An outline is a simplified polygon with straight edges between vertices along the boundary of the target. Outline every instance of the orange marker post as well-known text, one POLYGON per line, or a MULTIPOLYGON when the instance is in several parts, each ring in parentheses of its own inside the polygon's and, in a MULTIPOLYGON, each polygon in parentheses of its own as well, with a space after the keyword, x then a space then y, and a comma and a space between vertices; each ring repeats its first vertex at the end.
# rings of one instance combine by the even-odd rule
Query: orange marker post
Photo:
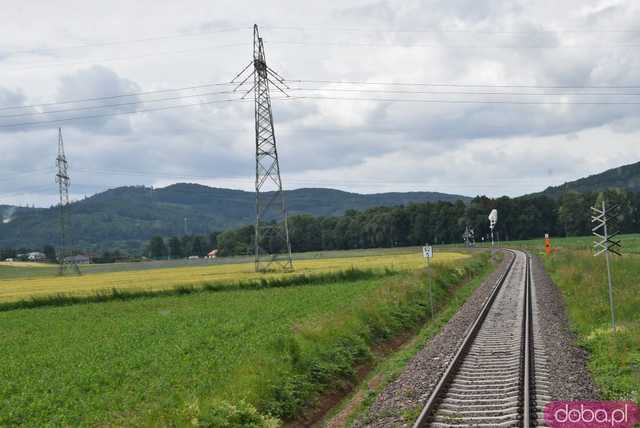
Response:
POLYGON ((545 234, 545 252, 548 257, 550 255, 552 251, 551 242, 549 235, 550 234, 545 234))

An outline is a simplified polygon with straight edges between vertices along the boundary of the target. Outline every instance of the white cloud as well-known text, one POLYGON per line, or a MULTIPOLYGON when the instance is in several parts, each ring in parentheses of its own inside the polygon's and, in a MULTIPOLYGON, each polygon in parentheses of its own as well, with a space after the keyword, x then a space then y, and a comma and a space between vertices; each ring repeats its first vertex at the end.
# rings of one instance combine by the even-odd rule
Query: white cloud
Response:
MULTIPOLYGON (((50 4, 32 0, 6 12, 6 36, 0 45, 0 107, 109 96, 116 93, 150 91, 228 80, 251 59, 252 22, 260 23, 270 64, 289 79, 360 80, 372 82, 413 82, 563 86, 639 86, 640 60, 635 54, 640 32, 639 7, 634 1, 506 1, 444 0, 291 2, 215 1, 160 2, 156 1, 93 3, 70 0, 50 4)), ((284 100, 272 89, 274 113, 284 183, 287 188, 311 186, 337 187, 358 192, 428 190, 468 194, 519 195, 637 160, 640 115, 637 105, 573 105, 577 102, 638 101, 640 96, 528 95, 473 95, 468 92, 540 93, 531 88, 365 86, 368 91, 380 89, 426 93, 337 92, 346 85, 315 83, 309 95, 328 97, 467 100, 564 101, 562 105, 467 104, 368 101, 284 100)), ((253 170, 253 103, 232 102, 63 123, 75 197, 126 184, 163 185, 179 180, 251 190, 253 170)), ((38 127, 0 128, 0 203, 49 204, 56 199, 51 169, 54 165, 57 123, 38 127)), ((132 102, 126 106, 109 107, 108 113, 212 100, 210 95, 179 100, 136 103, 175 95, 169 92, 149 96, 101 100, 90 105, 132 102)), ((35 116, 0 118, 0 125, 21 121, 52 120, 70 112, 35 116)), ((88 104, 72 104, 24 109, 18 113, 83 107, 88 104)), ((222 87, 188 91, 187 96, 226 90, 222 87)), ((549 88, 546 93, 576 94, 578 90, 549 88)), ((599 90, 603 92, 639 92, 638 88, 599 90)), ((14 114, 16 110, 0 110, 0 116, 14 114)), ((92 109, 73 113, 91 115, 92 109)))

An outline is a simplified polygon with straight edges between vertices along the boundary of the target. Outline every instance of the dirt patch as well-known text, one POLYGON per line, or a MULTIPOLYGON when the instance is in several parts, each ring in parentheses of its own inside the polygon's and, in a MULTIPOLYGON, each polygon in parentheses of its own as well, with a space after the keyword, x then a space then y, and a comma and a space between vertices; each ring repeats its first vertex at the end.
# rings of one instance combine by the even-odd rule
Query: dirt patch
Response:
MULTIPOLYGON (((360 405, 366 397, 366 391, 362 389, 356 393, 345 407, 336 415, 325 424, 323 428, 338 428, 343 427, 348 419, 360 405)), ((384 374, 380 373, 372 378, 367 384, 368 390, 376 390, 380 385, 384 379, 384 374)))

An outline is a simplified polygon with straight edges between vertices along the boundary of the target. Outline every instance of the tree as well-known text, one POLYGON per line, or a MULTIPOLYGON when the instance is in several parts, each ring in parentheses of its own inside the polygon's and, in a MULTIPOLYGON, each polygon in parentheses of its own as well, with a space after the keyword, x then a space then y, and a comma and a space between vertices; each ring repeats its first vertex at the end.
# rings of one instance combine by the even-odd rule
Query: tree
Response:
POLYGON ((191 253, 194 255, 201 257, 205 257, 208 253, 207 243, 206 242, 204 237, 200 236, 195 236, 193 240, 192 249, 191 253))
POLYGON ((218 235, 217 239, 218 243, 219 255, 223 256, 238 255, 244 255, 253 254, 254 251, 253 244, 255 229, 253 225, 248 225, 237 229, 229 230, 225 231, 218 235))
POLYGON ((159 236, 156 236, 151 239, 149 246, 150 257, 156 259, 166 257, 167 253, 167 249, 165 244, 163 238, 159 236))
POLYGON ((182 244, 179 238, 175 236, 170 238, 168 244, 168 248, 169 254, 171 258, 181 258, 185 256, 183 249, 182 244))
POLYGON ((51 245, 45 245, 43 249, 43 253, 44 253, 48 261, 54 263, 58 260, 57 259, 55 248, 51 245))
POLYGON ((293 251, 301 252, 308 251, 316 251, 322 249, 322 245, 321 220, 307 214, 299 215, 290 216, 288 220, 289 235, 293 251))
POLYGON ((590 218, 591 212, 590 208, 595 201, 595 194, 585 193, 585 194, 574 192, 567 192, 560 198, 559 205, 557 210, 558 214, 558 221, 561 229, 565 236, 575 236, 589 234, 591 230, 590 218))
POLYGON ((8 258, 13 258, 15 259, 17 254, 16 250, 12 248, 4 248, 0 249, 0 260, 4 260, 8 258))
POLYGON ((221 233, 216 231, 217 232, 211 232, 208 237, 209 241, 208 243, 209 245, 209 249, 212 250, 216 249, 218 246, 218 239, 217 241, 218 235, 221 233))

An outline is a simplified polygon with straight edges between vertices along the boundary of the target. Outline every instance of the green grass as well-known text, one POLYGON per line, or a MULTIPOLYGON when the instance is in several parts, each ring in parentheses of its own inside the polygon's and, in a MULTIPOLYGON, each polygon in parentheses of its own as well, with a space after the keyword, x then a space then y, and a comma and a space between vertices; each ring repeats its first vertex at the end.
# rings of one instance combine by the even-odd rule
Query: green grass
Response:
MULTIPOLYGON (((375 344, 418 326, 428 317, 425 273, 407 272, 388 276, 310 286, 196 293, 10 311, 0 313, 0 398, 0 426, 147 426, 182 426, 195 422, 203 426, 272 426, 277 422, 264 415, 285 419, 294 418, 323 391, 353 381, 357 364, 369 361, 375 344)), ((485 254, 449 265, 434 265, 433 281, 437 303, 448 297, 448 288, 483 270, 488 262, 485 254)))
POLYGON ((605 399, 614 400, 633 400, 640 405, 640 287, 637 282, 640 277, 640 255, 630 255, 612 259, 612 269, 616 318, 618 331, 612 334, 605 262, 603 257, 596 258, 588 251, 566 251, 545 259, 545 266, 564 296, 572 328, 577 333, 580 345, 590 353, 589 368, 605 399))
MULTIPOLYGON (((592 249, 594 237, 590 236, 585 236, 581 237, 551 237, 552 247, 556 248, 561 252, 564 250, 587 250, 592 249)), ((500 247, 513 248, 521 248, 541 253, 544 252, 544 236, 536 240, 512 241, 499 242, 500 247)), ((626 235, 621 235, 617 238, 621 239, 623 247, 623 253, 628 254, 640 254, 640 234, 628 234, 626 235)))

